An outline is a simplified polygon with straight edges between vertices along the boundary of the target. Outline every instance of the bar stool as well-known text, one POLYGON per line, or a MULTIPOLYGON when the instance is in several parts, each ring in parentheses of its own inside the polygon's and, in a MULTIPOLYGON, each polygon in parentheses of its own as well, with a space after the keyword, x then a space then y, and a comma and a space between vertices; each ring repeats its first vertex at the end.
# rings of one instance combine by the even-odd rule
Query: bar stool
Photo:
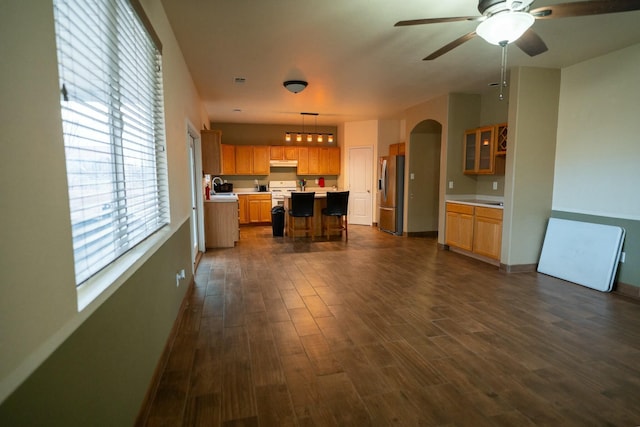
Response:
POLYGON ((291 207, 288 213, 290 217, 289 226, 291 230, 290 235, 295 239, 296 225, 295 218, 303 217, 305 220, 305 225, 303 229, 305 232, 305 236, 308 232, 311 235, 312 241, 314 236, 314 225, 313 220, 314 210, 315 192, 291 192, 291 207))
POLYGON ((348 241, 348 225, 347 223, 349 191, 345 191, 341 192, 327 192, 327 207, 322 209, 322 231, 327 237, 329 240, 329 230, 344 230, 345 237, 345 241, 348 241), (334 227, 329 226, 328 222, 324 217, 335 217, 338 222, 338 225, 334 227))

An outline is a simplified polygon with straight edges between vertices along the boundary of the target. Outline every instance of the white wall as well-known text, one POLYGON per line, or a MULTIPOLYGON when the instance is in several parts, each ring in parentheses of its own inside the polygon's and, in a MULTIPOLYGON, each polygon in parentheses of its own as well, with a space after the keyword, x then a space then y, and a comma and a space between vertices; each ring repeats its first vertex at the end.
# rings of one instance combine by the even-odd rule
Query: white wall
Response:
POLYGON ((563 69, 560 97, 553 203, 554 210, 628 219, 640 220, 640 200, 638 187, 640 178, 640 43, 633 46, 563 69))

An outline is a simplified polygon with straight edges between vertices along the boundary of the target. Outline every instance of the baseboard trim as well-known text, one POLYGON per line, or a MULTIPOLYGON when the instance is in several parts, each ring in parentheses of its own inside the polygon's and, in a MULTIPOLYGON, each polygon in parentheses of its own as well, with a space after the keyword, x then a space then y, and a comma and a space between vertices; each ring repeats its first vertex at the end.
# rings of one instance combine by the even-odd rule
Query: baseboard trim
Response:
POLYGON ((458 253, 492 265, 499 267, 500 265, 499 261, 491 258, 474 253, 463 249, 451 246, 448 246, 448 250, 452 252, 458 253))
POLYGON ((412 232, 407 232, 407 237, 414 237, 433 238, 437 238, 438 236, 438 231, 436 230, 437 231, 432 231, 412 232))
MULTIPOLYGON (((189 286, 182 301, 175 321, 166 342, 159 360, 156 366, 155 370, 136 419, 135 426, 146 426, 152 405, 154 399, 157 393, 162 375, 166 368, 172 347, 174 345, 181 322, 184 317, 184 311, 188 308, 189 300, 195 286, 195 278, 192 276, 189 286)), ((195 261, 199 264, 199 258, 195 261)))
POLYGON ((500 271, 503 271, 507 273, 526 273, 533 272, 537 271, 537 264, 530 264, 508 265, 504 264, 500 263, 500 271))
POLYGON ((640 299, 640 287, 628 284, 621 282, 617 282, 614 286, 613 292, 620 295, 636 299, 640 299))

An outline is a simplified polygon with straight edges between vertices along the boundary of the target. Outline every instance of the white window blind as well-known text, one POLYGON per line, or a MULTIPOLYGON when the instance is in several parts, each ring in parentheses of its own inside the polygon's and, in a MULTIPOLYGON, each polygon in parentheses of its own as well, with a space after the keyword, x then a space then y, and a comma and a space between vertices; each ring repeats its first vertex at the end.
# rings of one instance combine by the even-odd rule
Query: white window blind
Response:
POLYGON ((160 53, 128 0, 54 0, 54 9, 61 96, 61 105, 75 263, 76 285, 82 283, 169 222, 167 172, 163 116, 163 103, 160 53))

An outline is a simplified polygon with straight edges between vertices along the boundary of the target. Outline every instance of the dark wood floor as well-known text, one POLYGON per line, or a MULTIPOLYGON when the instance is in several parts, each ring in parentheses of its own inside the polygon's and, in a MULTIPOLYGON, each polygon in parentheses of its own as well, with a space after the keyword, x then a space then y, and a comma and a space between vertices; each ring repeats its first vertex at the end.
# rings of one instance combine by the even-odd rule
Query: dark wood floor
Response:
POLYGON ((640 426, 640 303, 618 295, 605 294, 535 273, 506 274, 489 265, 438 248, 435 239, 395 237, 364 226, 350 226, 349 242, 279 238, 272 238, 270 227, 243 228, 237 248, 208 251, 200 263, 190 301, 180 320, 177 337, 147 419, 147 426, 418 426, 640 426))

